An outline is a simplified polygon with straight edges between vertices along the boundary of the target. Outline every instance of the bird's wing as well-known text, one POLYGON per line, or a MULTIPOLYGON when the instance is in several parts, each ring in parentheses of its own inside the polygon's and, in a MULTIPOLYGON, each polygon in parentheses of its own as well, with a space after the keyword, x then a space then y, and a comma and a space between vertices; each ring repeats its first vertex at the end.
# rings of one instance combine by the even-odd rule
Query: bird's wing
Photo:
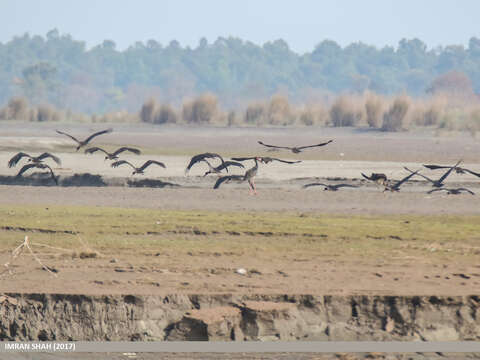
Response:
POLYGON ((100 151, 106 154, 107 156, 108 154, 108 152, 101 148, 97 147, 92 147, 87 149, 86 148, 85 153, 89 153, 89 154, 93 153, 97 151, 100 151))
POLYGON ((136 169, 134 165, 133 165, 127 161, 125 160, 121 160, 114 162, 110 165, 115 168, 124 164, 127 164, 135 170, 136 169))
POLYGON ((373 180, 372 177, 369 177, 363 173, 360 174, 366 179, 369 180, 373 180))
POLYGON ((127 147, 122 147, 118 149, 111 155, 115 156, 121 153, 126 151, 131 152, 137 155, 141 154, 141 151, 138 149, 127 147))
POLYGON ((480 177, 480 173, 475 172, 468 169, 466 169, 464 168, 463 170, 475 176, 480 177))
POLYGON ((456 164, 447 171, 438 179, 438 183, 442 183, 446 178, 462 161, 463 160, 459 160, 456 164))
POLYGON ((430 194, 437 191, 442 191, 447 189, 439 188, 435 188, 437 189, 433 189, 427 192, 427 194, 430 194))
POLYGON ((406 169, 412 173, 400 180, 391 187, 394 188, 399 188, 400 186, 401 185, 415 175, 422 175, 418 173, 419 170, 412 172, 413 171, 406 169))
POLYGON ((57 186, 58 184, 58 180, 55 175, 52 169, 49 165, 45 164, 41 164, 45 166, 41 166, 44 168, 48 168, 51 175, 51 176, 55 182, 57 186))
POLYGON ((71 139, 78 143, 80 143, 80 141, 78 139, 71 135, 61 131, 57 130, 56 131, 57 133, 70 137, 71 139))
POLYGON ((112 128, 108 128, 110 129, 103 130, 95 133, 91 135, 87 138, 85 139, 84 143, 86 144, 95 137, 103 134, 110 133, 114 130, 112 128))
POLYGON ((8 167, 10 168, 16 166, 16 165, 19 161, 21 158, 26 157, 32 158, 31 156, 23 152, 19 152, 10 159, 8 163, 8 167))
POLYGON ((355 185, 349 184, 338 184, 336 185, 332 185, 335 186, 336 188, 347 187, 357 188, 360 187, 355 185))
POLYGON ((158 165, 163 168, 166 168, 165 164, 161 162, 154 160, 149 160, 145 162, 139 169, 141 171, 145 169, 152 164, 154 164, 158 165))
POLYGON ((476 194, 472 191, 466 188, 459 188, 456 190, 460 191, 464 191, 470 193, 471 195, 475 195, 476 194))
POLYGON ((214 185, 213 189, 217 189, 223 183, 227 181, 234 180, 242 180, 244 176, 240 175, 227 175, 229 176, 224 176, 217 179, 216 183, 214 185))
POLYGON ((206 158, 213 158, 218 157, 222 162, 223 165, 224 161, 222 157, 218 154, 212 153, 202 153, 204 154, 199 154, 192 157, 185 171, 185 173, 189 173, 188 172, 194 164, 205 159, 206 158))
POLYGON ((319 147, 324 146, 332 142, 333 142, 333 140, 329 140, 329 141, 322 143, 314 145, 305 146, 297 147, 298 150, 302 149, 314 147, 319 147))
POLYGON ((241 161, 252 160, 256 158, 257 157, 235 157, 231 158, 232 160, 237 161, 241 161))
POLYGON ((235 166, 239 167, 244 168, 244 165, 238 162, 232 161, 225 161, 225 162, 217 167, 216 170, 221 171, 219 170, 227 169, 228 172, 228 166, 235 166))
POLYGON ((293 148, 289 147, 280 146, 270 145, 266 144, 260 141, 258 141, 258 143, 264 146, 272 148, 286 149, 290 150, 293 148))
POLYGON ((417 172, 420 170, 418 170, 415 172, 414 172, 406 167, 403 168, 405 169, 413 174, 415 174, 422 177, 427 180, 433 183, 437 183, 435 181, 420 173, 417 172))
POLYGON ((45 152, 43 153, 37 157, 37 160, 42 160, 46 158, 50 158, 54 161, 59 165, 61 165, 61 159, 56 156, 47 152, 45 152))
POLYGON ((303 188, 307 188, 313 186, 323 186, 327 187, 329 186, 323 183, 310 183, 308 184, 303 185, 303 188))
POLYGON ((269 158, 274 161, 278 161, 284 163, 291 164, 303 162, 301 160, 293 161, 289 161, 283 160, 276 158, 269 158))
POLYGON ((31 164, 27 164, 22 167, 16 176, 21 176, 23 173, 29 169, 34 167, 38 167, 38 164, 34 163, 29 163, 31 164))
POLYGON ((450 166, 446 166, 434 165, 426 165, 424 164, 423 166, 431 170, 441 169, 446 168, 451 168, 450 166))

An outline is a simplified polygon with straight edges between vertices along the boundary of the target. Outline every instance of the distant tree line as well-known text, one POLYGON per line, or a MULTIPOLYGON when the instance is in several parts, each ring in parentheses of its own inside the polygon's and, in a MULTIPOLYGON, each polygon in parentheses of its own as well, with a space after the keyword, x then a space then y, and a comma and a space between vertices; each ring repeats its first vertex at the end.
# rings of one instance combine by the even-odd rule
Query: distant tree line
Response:
MULTIPOLYGON (((454 82, 464 81, 460 89, 470 88, 473 93, 480 93, 480 39, 471 37, 468 47, 452 45, 430 49, 419 39, 401 40, 396 48, 388 46, 379 48, 361 43, 353 43, 343 48, 333 41, 325 40, 319 43, 312 52, 301 54, 294 53, 285 41, 277 40, 260 46, 237 38, 219 38, 212 44, 201 38, 196 48, 183 47, 175 40, 165 46, 154 40, 137 42, 124 51, 117 50, 115 42, 108 40, 88 50, 84 42, 75 40, 68 34, 60 34, 56 29, 47 33, 46 37, 25 35, 16 37, 6 43, 0 43, 0 104, 6 104, 12 97, 23 96, 33 105, 51 104, 58 108, 92 114, 124 109, 131 112, 136 111, 151 97, 168 106, 181 107, 186 100, 191 102, 183 116, 210 111, 189 100, 208 92, 216 95, 215 99, 224 108, 233 110, 245 107, 255 100, 263 101, 281 93, 294 103, 304 103, 337 94, 361 94, 368 91, 383 95, 406 94, 413 96, 425 96, 454 82), (446 74, 453 74, 454 79, 443 78, 444 84, 439 79, 446 74)), ((165 107, 157 115, 171 123, 176 116, 165 107)))

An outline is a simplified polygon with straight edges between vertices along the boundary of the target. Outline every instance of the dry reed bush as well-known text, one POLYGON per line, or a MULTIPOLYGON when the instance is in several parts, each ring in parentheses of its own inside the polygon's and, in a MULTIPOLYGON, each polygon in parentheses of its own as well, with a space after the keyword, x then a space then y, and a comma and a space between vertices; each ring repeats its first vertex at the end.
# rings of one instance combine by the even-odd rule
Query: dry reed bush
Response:
POLYGON ((271 99, 268 105, 267 114, 267 120, 269 124, 274 125, 288 125, 292 124, 295 120, 288 100, 285 96, 281 95, 274 95, 271 99))
POLYGON ((383 117, 382 131, 402 131, 408 129, 407 116, 411 101, 408 97, 404 96, 396 98, 393 103, 383 117))
POLYGON ((6 106, 0 109, 0 120, 29 120, 30 115, 28 102, 25 98, 21 97, 14 97, 9 100, 6 106))
POLYGON ((187 123, 202 124, 207 124, 214 121, 215 116, 217 115, 217 111, 218 101, 217 97, 212 94, 204 94, 195 99, 191 101, 186 102, 183 106, 182 111, 183 120, 187 123))
POLYGON ((250 125, 260 125, 264 123, 265 113, 266 115, 265 105, 261 103, 256 103, 252 104, 249 104, 247 107, 244 118, 244 122, 250 125))
POLYGON ((141 121, 149 123, 153 123, 154 121, 155 112, 157 108, 157 104, 155 100, 156 99, 151 98, 145 102, 142 106, 140 112, 140 117, 141 121))
POLYGON ((329 112, 330 116, 330 120, 333 126, 336 127, 355 126, 361 121, 363 114, 362 112, 354 102, 353 100, 345 96, 341 96, 336 99, 329 112))
POLYGON ((298 111, 297 123, 301 125, 308 126, 325 126, 329 120, 328 113, 324 107, 320 105, 308 105, 298 111))
POLYGON ((156 124, 165 124, 172 123, 170 124, 176 123, 178 122, 178 118, 177 114, 173 108, 170 105, 162 104, 159 109, 157 109, 154 115, 153 123, 156 124))
POLYGON ((132 114, 128 113, 125 109, 121 111, 114 111, 106 113, 100 116, 96 115, 92 115, 91 122, 96 123, 131 123, 139 121, 139 116, 132 114))
POLYGON ((373 94, 368 94, 365 102, 365 106, 366 120, 368 125, 373 128, 377 128, 377 129, 382 127, 384 107, 384 100, 380 96, 373 94))
POLYGON ((53 106, 48 104, 42 104, 37 107, 37 116, 36 120, 39 122, 52 121, 59 121, 61 116, 53 106))

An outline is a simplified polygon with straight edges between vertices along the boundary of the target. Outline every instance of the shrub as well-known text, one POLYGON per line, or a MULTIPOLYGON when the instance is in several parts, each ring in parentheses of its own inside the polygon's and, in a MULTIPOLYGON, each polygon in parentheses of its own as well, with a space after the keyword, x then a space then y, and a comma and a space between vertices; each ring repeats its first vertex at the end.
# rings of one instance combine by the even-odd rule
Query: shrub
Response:
POLYGON ((177 123, 177 115, 173 108, 169 105, 164 104, 156 111, 154 116, 153 123, 157 124, 176 123, 177 123))
POLYGON ((362 116, 362 112, 357 110, 352 102, 344 96, 340 96, 335 102, 332 106, 330 110, 330 119, 333 126, 338 127, 350 126, 354 126, 361 120, 362 116))
POLYGON ((399 131, 407 129, 406 118, 407 113, 410 105, 410 100, 406 97, 398 97, 390 107, 388 111, 384 114, 383 119, 383 123, 382 130, 387 131, 399 131))
POLYGON ((294 121, 288 100, 285 96, 280 95, 276 95, 271 98, 268 107, 267 115, 268 123, 274 125, 285 125, 290 124, 294 121))
POLYGON ((205 94, 192 101, 187 102, 183 106, 182 113, 184 121, 188 123, 194 123, 199 124, 212 122, 217 112, 217 108, 218 102, 217 97, 211 94, 205 94))
POLYGON ((370 95, 367 99, 365 103, 366 119, 368 125, 373 128, 381 128, 382 126, 383 114, 383 110, 384 106, 382 100, 379 96, 374 95, 370 95))
POLYGON ((145 102, 142 106, 141 110, 140 111, 140 117, 141 121, 149 123, 153 123, 154 121, 155 112, 157 107, 157 103, 156 103, 155 99, 151 98, 145 102))
POLYGON ((42 104, 37 107, 37 121, 42 122, 46 121, 59 120, 57 114, 56 116, 56 111, 53 107, 53 106, 46 104, 42 104))
POLYGON ((248 124, 255 124, 257 125, 263 122, 263 120, 265 113, 265 107, 263 104, 259 103, 255 103, 253 104, 249 104, 245 113, 245 122, 248 124))

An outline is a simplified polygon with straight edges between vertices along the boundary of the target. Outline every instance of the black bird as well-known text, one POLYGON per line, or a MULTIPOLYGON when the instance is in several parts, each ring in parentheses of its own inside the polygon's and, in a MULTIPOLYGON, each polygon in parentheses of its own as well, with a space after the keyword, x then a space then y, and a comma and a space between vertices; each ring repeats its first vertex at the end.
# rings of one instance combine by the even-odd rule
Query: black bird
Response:
POLYGON ((267 164, 273 161, 276 161, 289 164, 299 163, 303 161, 299 160, 295 161, 289 161, 276 158, 266 157, 261 157, 258 156, 254 157, 237 157, 231 158, 232 160, 239 161, 253 160, 256 159, 266 164, 267 164))
POLYGON ((254 179, 258 171, 258 161, 262 162, 260 157, 252 158, 255 162, 255 166, 247 170, 244 175, 232 175, 220 177, 216 182, 213 189, 217 189, 221 184, 225 182, 229 182, 233 180, 241 182, 248 181, 250 188, 250 193, 252 190, 255 195, 257 194, 254 179))
POLYGON ((144 174, 144 170, 149 166, 153 164, 155 164, 163 168, 167 167, 161 162, 153 160, 149 160, 145 162, 142 166, 137 168, 129 162, 125 160, 121 160, 115 162, 110 165, 113 167, 117 167, 122 165, 127 164, 133 168, 134 170, 132 174, 132 175, 139 174, 144 174))
POLYGON ((326 141, 328 142, 312 145, 307 146, 291 147, 281 146, 269 145, 264 143, 260 141, 257 142, 262 145, 270 148, 283 149, 287 149, 293 152, 294 153, 300 153, 303 149, 315 147, 319 147, 324 146, 334 141, 332 140, 326 141))
POLYGON ((205 153, 201 154, 198 154, 192 157, 187 167, 186 166, 185 174, 189 173, 188 172, 194 164, 208 158, 219 158, 223 165, 224 161, 223 158, 219 155, 215 153, 205 153))
POLYGON ((366 179, 374 182, 381 185, 385 185, 387 182, 387 177, 385 174, 381 173, 372 173, 370 177, 369 177, 363 173, 360 174, 366 179))
POLYGON ((48 169, 50 173, 53 180, 55 181, 56 185, 58 185, 58 180, 50 166, 46 165, 48 164, 40 163, 29 163, 31 164, 24 165, 20 170, 16 176, 19 177, 26 171, 32 168, 47 169, 48 169))
POLYGON ((335 185, 320 183, 311 183, 309 184, 303 185, 303 188, 307 188, 313 186, 323 186, 325 187, 324 190, 333 191, 338 191, 339 188, 346 187, 357 188, 359 187, 354 185, 348 184, 335 184, 335 185))
POLYGON ((433 189, 427 192, 429 194, 439 191, 446 191, 448 195, 452 194, 456 195, 461 194, 462 190, 464 192, 466 192, 472 195, 475 195, 475 193, 468 189, 464 188, 436 188, 438 189, 433 189))
POLYGON ((204 175, 205 176, 212 173, 221 174, 221 170, 225 169, 228 173, 228 167, 231 166, 235 166, 239 167, 244 168, 244 165, 238 162, 232 161, 226 161, 218 166, 214 167, 205 159, 202 160, 207 163, 209 167, 210 170, 206 171, 204 175))
POLYGON ((405 182, 415 175, 417 175, 419 170, 415 171, 417 172, 413 172, 409 175, 398 181, 392 185, 390 185, 387 183, 383 186, 385 186, 384 192, 387 191, 397 192, 400 190, 400 186, 405 182))
POLYGON ((51 158, 54 161, 59 165, 61 165, 61 161, 58 157, 51 154, 47 152, 45 152, 40 155, 36 157, 30 155, 23 152, 19 152, 10 159, 8 163, 8 167, 12 167, 16 166, 19 161, 24 157, 27 157, 29 162, 34 163, 39 163, 43 162, 43 160, 47 158, 51 158))
POLYGON ((79 140, 73 136, 61 131, 57 130, 55 131, 58 133, 69 137, 77 143, 78 143, 76 150, 77 151, 82 147, 86 146, 94 137, 98 136, 103 134, 110 133, 114 130, 110 128, 105 130, 97 132, 91 135, 84 140, 83 141, 79 140))
POLYGON ((119 159, 117 155, 121 153, 126 151, 131 152, 138 155, 141 154, 141 151, 137 149, 128 147, 122 147, 118 149, 112 153, 110 153, 101 148, 97 147, 92 147, 85 150, 85 153, 91 154, 97 151, 101 151, 101 152, 105 153, 105 160, 109 159, 110 160, 114 160, 119 159))
MULTIPOLYGON (((432 187, 443 187, 443 182, 454 169, 459 165, 462 160, 461 160, 457 162, 457 164, 452 167, 450 167, 448 171, 443 174, 438 180, 433 180, 422 174, 418 173, 418 175, 422 177, 432 183, 432 187)), ((409 169, 405 167, 404 167, 407 171, 411 172, 413 171, 409 169)))
MULTIPOLYGON (((455 172, 458 174, 462 174, 469 173, 475 176, 480 177, 480 173, 478 173, 468 169, 460 167, 455 167, 455 172)), ((442 169, 449 169, 453 167, 449 166, 431 165, 422 165, 425 167, 431 170, 442 169)))

